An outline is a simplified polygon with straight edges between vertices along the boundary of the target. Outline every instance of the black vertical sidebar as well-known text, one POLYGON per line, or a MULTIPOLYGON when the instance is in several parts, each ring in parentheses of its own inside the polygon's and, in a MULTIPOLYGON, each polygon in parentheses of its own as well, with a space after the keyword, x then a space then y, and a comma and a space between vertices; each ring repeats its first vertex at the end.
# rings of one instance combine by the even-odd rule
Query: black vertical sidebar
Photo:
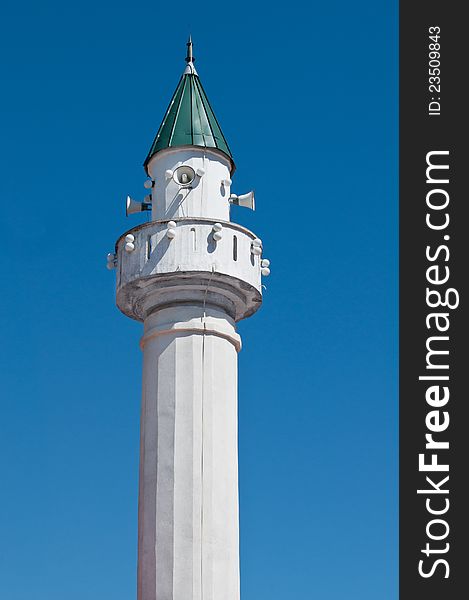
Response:
POLYGON ((400 600, 461 600, 469 580, 469 410, 469 321, 467 288, 469 247, 469 153, 467 148, 469 97, 467 78, 469 51, 469 26, 463 15, 464 3, 427 1, 400 2, 400 600))

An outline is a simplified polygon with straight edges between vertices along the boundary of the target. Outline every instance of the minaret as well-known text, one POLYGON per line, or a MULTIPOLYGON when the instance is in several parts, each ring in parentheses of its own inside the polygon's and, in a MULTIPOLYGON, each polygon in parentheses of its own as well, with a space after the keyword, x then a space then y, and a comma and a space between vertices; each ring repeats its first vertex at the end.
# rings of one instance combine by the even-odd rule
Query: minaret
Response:
POLYGON ((250 230, 230 221, 230 204, 254 207, 254 193, 238 196, 230 192, 235 163, 193 64, 192 42, 189 38, 185 69, 143 166, 149 178, 144 186, 152 191, 142 203, 127 198, 127 214, 151 210, 151 220, 127 231, 116 242, 115 253, 108 255, 108 266, 117 271, 117 306, 126 315, 145 324, 140 346, 143 352, 143 371, 138 524, 138 600, 239 600, 239 588, 237 404, 237 354, 242 347, 235 323, 253 314, 262 303, 261 275, 269 275, 269 261, 262 258, 262 242, 250 230))

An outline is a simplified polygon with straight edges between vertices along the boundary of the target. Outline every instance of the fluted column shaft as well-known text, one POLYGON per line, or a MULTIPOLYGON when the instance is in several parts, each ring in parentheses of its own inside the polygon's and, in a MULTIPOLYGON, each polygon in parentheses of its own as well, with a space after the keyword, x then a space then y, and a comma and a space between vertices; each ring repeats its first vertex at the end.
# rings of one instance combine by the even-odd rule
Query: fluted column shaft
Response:
POLYGON ((138 600, 239 600, 238 483, 237 446, 237 353, 241 345, 232 319, 220 309, 193 304, 160 309, 146 318, 142 347, 144 356, 141 425, 138 546, 138 600))

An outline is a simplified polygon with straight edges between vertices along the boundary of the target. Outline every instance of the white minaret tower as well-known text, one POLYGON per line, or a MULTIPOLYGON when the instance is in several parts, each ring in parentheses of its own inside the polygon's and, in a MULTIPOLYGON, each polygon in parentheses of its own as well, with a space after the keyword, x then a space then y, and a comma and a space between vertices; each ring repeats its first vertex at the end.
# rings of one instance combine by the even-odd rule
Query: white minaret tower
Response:
POLYGON ((117 270, 117 305, 124 314, 145 324, 141 343, 143 366, 138 532, 138 600, 239 600, 238 485, 237 436, 237 354, 242 346, 235 323, 253 314, 262 303, 261 275, 269 275, 269 261, 261 259, 262 243, 251 231, 230 221, 230 204, 254 207, 253 193, 237 196, 231 193, 231 178, 236 166, 194 67, 192 43, 189 38, 186 67, 144 164, 149 179, 144 185, 152 191, 142 204, 127 198, 127 214, 151 210, 151 220, 128 231, 117 240, 114 254, 108 255, 108 266, 117 270))

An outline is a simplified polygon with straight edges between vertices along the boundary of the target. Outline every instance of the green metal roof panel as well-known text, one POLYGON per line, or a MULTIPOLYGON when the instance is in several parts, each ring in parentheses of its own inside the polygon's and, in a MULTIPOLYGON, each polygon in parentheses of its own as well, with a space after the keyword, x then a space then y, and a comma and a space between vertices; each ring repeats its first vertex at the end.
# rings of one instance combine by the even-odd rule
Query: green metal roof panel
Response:
POLYGON ((184 88, 184 78, 182 77, 174 94, 153 144, 146 162, 147 162, 152 155, 159 150, 165 147, 168 147, 173 127, 179 106, 180 101, 184 88))
POLYGON ((143 166, 147 167, 149 161, 157 152, 166 148, 190 145, 211 148, 216 148, 224 153, 232 160, 232 155, 197 74, 193 72, 188 73, 187 68, 178 85, 143 166))
POLYGON ((231 153, 214 113, 209 102, 198 76, 195 80, 195 84, 198 90, 205 112, 212 136, 211 136, 215 143, 215 146, 227 154, 232 157, 231 153))

